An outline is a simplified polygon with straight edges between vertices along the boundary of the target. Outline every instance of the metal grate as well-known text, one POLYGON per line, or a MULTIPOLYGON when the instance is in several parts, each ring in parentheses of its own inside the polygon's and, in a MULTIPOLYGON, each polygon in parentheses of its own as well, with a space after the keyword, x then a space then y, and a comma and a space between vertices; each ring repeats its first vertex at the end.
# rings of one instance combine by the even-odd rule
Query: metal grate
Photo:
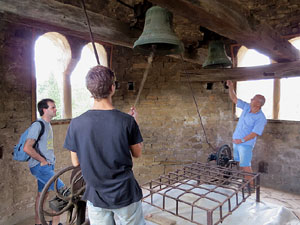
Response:
POLYGON ((144 192, 143 202, 147 203, 162 210, 199 225, 207 224, 208 225, 215 225, 220 223, 242 204, 251 194, 250 182, 254 180, 256 196, 256 201, 260 202, 260 174, 243 172, 239 170, 200 163, 194 163, 183 167, 185 168, 171 172, 166 175, 161 175, 160 177, 142 185, 144 192), (251 177, 246 181, 245 176, 251 177))

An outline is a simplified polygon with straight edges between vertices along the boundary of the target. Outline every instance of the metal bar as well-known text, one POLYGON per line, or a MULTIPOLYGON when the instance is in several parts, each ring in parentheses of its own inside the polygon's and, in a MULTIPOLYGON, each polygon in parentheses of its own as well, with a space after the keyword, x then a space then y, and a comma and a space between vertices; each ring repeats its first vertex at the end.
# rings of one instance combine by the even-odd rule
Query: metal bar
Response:
POLYGON ((211 211, 207 211, 207 225, 213 225, 212 211, 211 213, 211 211))
POLYGON ((151 194, 145 194, 143 201, 153 206, 179 217, 197 224, 202 224, 201 221, 196 221, 198 217, 194 214, 198 212, 196 209, 200 212, 206 212, 207 218, 207 224, 219 224, 243 203, 252 193, 245 191, 252 181, 256 181, 256 196, 258 196, 257 200, 259 200, 260 183, 258 174, 234 170, 233 168, 226 168, 199 163, 194 163, 184 166, 182 170, 177 170, 166 175, 162 175, 157 179, 152 180, 142 186, 143 189, 148 190, 151 194), (191 207, 191 214, 187 217, 181 214, 180 207, 183 207, 184 204, 191 207), (155 201, 154 195, 163 201, 162 206, 155 201), (214 222, 213 218, 214 213, 220 214, 214 222), (250 176, 251 180, 244 180, 245 175, 250 176), (211 202, 209 204, 203 205, 202 200, 211 202), (228 206, 228 212, 223 210, 226 203, 228 206), (175 205, 171 206, 167 201, 174 201, 175 205), (236 204, 232 205, 230 201, 235 200, 236 204))
POLYGON ((260 202, 260 176, 257 176, 255 181, 257 182, 255 182, 256 186, 256 202, 260 202))

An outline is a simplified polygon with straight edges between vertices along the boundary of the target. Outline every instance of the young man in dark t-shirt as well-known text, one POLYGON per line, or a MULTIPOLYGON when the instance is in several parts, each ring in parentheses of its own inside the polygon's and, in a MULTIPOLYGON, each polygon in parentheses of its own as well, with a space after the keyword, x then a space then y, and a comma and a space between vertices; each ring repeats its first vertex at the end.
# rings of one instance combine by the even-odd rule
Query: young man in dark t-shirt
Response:
POLYGON ((136 121, 136 111, 132 107, 129 115, 114 109, 112 102, 112 97, 115 92, 115 77, 112 71, 108 68, 99 65, 92 68, 88 73, 86 77, 86 85, 94 100, 93 108, 71 121, 64 144, 65 148, 71 151, 72 164, 76 166, 80 165, 84 179, 86 182, 86 188, 83 199, 87 200, 88 213, 91 225, 98 225, 115 224, 114 217, 115 213, 123 224, 138 225, 145 225, 141 203, 142 191, 134 177, 132 169, 132 157, 140 157, 142 152, 142 137, 136 121))

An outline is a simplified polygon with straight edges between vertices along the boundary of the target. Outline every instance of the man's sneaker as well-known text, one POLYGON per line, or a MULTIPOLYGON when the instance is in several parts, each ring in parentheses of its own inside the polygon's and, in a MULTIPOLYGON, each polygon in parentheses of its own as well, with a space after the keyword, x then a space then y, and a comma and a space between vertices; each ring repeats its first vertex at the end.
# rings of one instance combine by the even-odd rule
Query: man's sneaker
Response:
MULTIPOLYGON (((49 207, 53 210, 57 212, 61 211, 68 203, 68 201, 66 201, 56 196, 51 200, 49 202, 49 207)), ((58 193, 62 195, 64 197, 66 197, 70 195, 71 194, 70 190, 66 187, 65 186, 61 188, 58 191, 58 193)))

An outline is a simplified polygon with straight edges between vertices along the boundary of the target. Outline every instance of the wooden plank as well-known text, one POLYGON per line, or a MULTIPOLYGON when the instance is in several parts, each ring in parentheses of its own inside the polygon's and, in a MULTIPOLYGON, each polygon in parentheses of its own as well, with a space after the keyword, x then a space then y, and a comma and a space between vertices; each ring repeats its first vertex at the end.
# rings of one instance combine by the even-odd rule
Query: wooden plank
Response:
MULTIPOLYGON (((271 56, 281 60, 295 60, 294 54, 290 54, 294 49, 289 43, 284 40, 278 41, 272 33, 263 29, 259 25, 248 27, 246 18, 240 12, 236 12, 237 7, 232 4, 225 7, 221 0, 204 1, 204 0, 195 1, 181 0, 172 1, 158 0, 151 1, 172 6, 173 11, 201 24, 221 34, 235 40, 242 38, 240 43, 250 47, 256 47, 256 49, 268 52, 269 47, 271 50, 271 56), (252 31, 260 27, 260 37, 252 31), (231 11, 225 11, 232 7, 231 11), (216 24, 216 30, 212 29, 216 24), (211 2, 216 3, 215 7, 211 2), (242 27, 245 21, 246 26, 242 27)), ((89 35, 83 11, 82 9, 51 0, 0 0, 0 14, 2 14, 2 19, 10 20, 31 26, 50 30, 89 40, 89 35)), ((132 48, 134 42, 139 36, 142 31, 130 30, 129 25, 93 12, 88 12, 95 40, 102 41, 116 45, 132 48)), ((186 51, 183 57, 186 61, 202 64, 206 55, 207 50, 199 48, 196 52, 190 53, 186 51)), ((298 55, 298 50, 295 50, 298 55)))
MULTIPOLYGON (((21 23, 27 24, 34 27, 42 27, 51 28, 62 33, 67 33, 67 34, 87 39, 89 36, 88 28, 86 23, 86 19, 84 15, 83 9, 51 0, 0 0, 0 13, 4 14, 7 20, 12 19, 21 23)), ((102 15, 88 11, 88 15, 90 20, 92 31, 96 39, 113 44, 132 48, 134 42, 140 34, 140 31, 135 31, 130 29, 129 25, 102 15)))
POLYGON ((273 98, 273 119, 277 120, 279 119, 280 103, 280 79, 274 79, 273 98))
POLYGON ((274 30, 268 25, 254 19, 249 10, 245 8, 236 1, 232 0, 183 0, 170 1, 168 0, 150 0, 154 3, 163 7, 167 8, 174 13, 182 16, 204 27, 230 39, 237 41, 239 44, 244 45, 248 48, 253 48, 266 55, 278 62, 294 61, 299 59, 299 51, 286 40, 281 37, 279 33, 274 30))
POLYGON ((208 82, 219 81, 232 80, 236 81, 251 80, 268 79, 281 78, 292 77, 296 77, 300 76, 300 61, 294 61, 296 62, 280 63, 276 63, 268 65, 263 66, 249 67, 243 67, 228 69, 211 69, 189 70, 181 70, 181 80, 186 82, 187 78, 187 74, 189 76, 191 81, 208 82))
MULTIPOLYGON (((38 1, 34 0, 24 0, 20 1, 16 0, 0 0, 0 18, 11 22, 46 30, 58 32, 64 34, 81 38, 86 40, 90 40, 90 38, 83 10, 79 8, 64 4, 51 0, 42 0, 38 1)), ((91 24, 91 28, 96 41, 100 41, 126 47, 132 48, 135 40, 137 40, 141 33, 140 31, 129 29, 129 25, 92 12, 88 12, 89 19, 91 24)), ((198 49, 193 53, 186 51, 183 55, 184 60, 194 63, 202 64, 207 54, 207 49, 198 49)), ((180 56, 174 56, 172 57, 180 58, 180 56)))
POLYGON ((150 214, 146 215, 145 219, 148 221, 153 222, 158 225, 176 225, 176 220, 168 219, 170 218, 165 217, 155 214, 150 214))

